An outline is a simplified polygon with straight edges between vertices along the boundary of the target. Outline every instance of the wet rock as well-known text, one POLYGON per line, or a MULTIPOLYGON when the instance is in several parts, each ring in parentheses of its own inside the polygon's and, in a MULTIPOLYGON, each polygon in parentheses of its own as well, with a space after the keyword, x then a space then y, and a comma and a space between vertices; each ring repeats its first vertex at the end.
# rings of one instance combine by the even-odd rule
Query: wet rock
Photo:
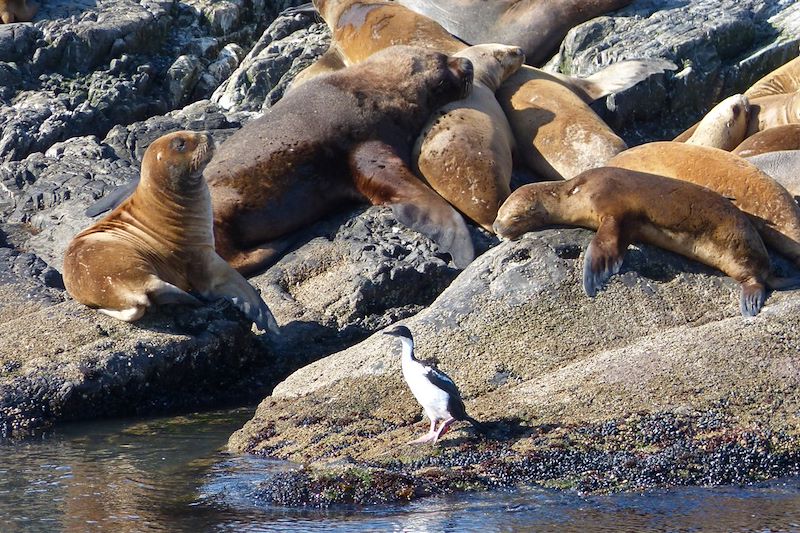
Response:
MULTIPOLYGON (((465 470, 483 472, 488 461, 528 464, 542 454, 559 454, 578 428, 634 416, 676 416, 675 413, 719 411, 725 432, 762 431, 795 435, 800 423, 800 379, 794 369, 800 362, 800 331, 794 318, 800 307, 800 291, 772 292, 761 315, 749 320, 739 316, 737 284, 707 268, 647 245, 630 249, 620 274, 594 299, 587 298, 580 287, 581 254, 592 234, 583 230, 550 230, 526 235, 521 241, 499 245, 479 257, 429 307, 403 322, 415 333, 419 358, 433 358, 459 384, 469 412, 489 427, 488 445, 466 427, 447 435, 440 447, 407 447, 402 444, 426 430, 420 410, 401 378, 398 343, 379 333, 359 344, 300 369, 275 388, 272 395, 263 401, 252 420, 229 440, 231 449, 299 461, 325 475, 327 462, 347 460, 356 467, 415 472, 445 454, 465 470), (558 430, 559 438, 542 444, 541 432, 558 430)), ((595 440, 572 450, 571 464, 584 464, 605 449, 595 440)), ((599 468, 596 483, 585 482, 599 490, 625 487, 599 468)), ((705 482, 728 482, 726 475, 705 473, 685 482, 705 482)), ((559 474, 558 469, 549 472, 547 479, 583 479, 572 469, 559 474)), ((673 475, 661 481, 655 475, 642 477, 641 486, 675 483, 673 475)), ((799 442, 792 437, 784 444, 796 459, 799 442)), ((510 479, 521 480, 521 467, 509 466, 510 479)), ((682 432, 699 455, 704 447, 682 432)), ((620 453, 634 450, 629 441, 619 447, 620 453)), ((653 430, 642 433, 661 440, 653 430)))
POLYGON ((715 104, 730 95, 744 90, 760 77, 798 54, 800 39, 800 6, 792 0, 765 2, 758 0, 672 0, 668 1, 636 0, 628 7, 609 16, 599 17, 573 28, 566 37, 550 66, 568 74, 583 76, 594 73, 604 66, 625 59, 664 58, 680 66, 674 73, 654 76, 648 81, 623 92, 611 95, 594 106, 632 145, 654 136, 671 138, 690 125, 715 104))

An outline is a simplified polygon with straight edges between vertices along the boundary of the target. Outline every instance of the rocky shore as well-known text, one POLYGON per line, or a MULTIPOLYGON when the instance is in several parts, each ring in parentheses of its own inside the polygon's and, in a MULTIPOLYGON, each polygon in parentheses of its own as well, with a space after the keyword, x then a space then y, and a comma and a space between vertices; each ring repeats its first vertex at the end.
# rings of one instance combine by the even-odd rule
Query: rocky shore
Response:
MULTIPOLYGON (((295 248, 274 267, 252 279, 275 314, 284 335, 271 341, 253 333, 233 308, 221 302, 199 309, 170 309, 132 325, 106 318, 73 302, 64 291, 59 271, 68 239, 92 221, 82 213, 94 200, 136 176, 144 149, 154 138, 177 129, 210 130, 218 142, 279 99, 292 77, 326 49, 329 36, 321 21, 303 14, 275 18, 282 9, 302 2, 101 0, 75 2, 49 1, 32 24, 0 25, 0 431, 0 438, 23 438, 61 421, 173 411, 263 400, 253 419, 230 439, 230 450, 298 461, 306 467, 265 480, 255 496, 259 501, 293 504, 393 501, 456 490, 472 490, 532 482, 590 490, 638 489, 660 485, 735 483, 799 473, 800 455, 800 291, 772 292, 756 319, 738 316, 738 284, 714 271, 650 246, 632 247, 619 276, 594 300, 580 289, 580 257, 592 234, 582 230, 548 230, 505 244, 476 228, 472 235, 481 256, 462 273, 431 242, 395 222, 389 209, 354 207, 301 232, 295 248), (399 346, 376 332, 401 319, 414 330, 421 356, 436 358, 459 385, 472 415, 488 423, 488 436, 457 426, 436 448, 403 446, 424 429, 420 410, 399 376, 399 346)), ((672 137, 717 102, 799 53, 800 6, 792 1, 636 0, 630 7, 574 28, 549 66, 583 76, 621 59, 659 56, 679 67, 593 105, 630 144, 672 137)), ((798 275, 777 256, 774 263, 783 275, 798 275)))

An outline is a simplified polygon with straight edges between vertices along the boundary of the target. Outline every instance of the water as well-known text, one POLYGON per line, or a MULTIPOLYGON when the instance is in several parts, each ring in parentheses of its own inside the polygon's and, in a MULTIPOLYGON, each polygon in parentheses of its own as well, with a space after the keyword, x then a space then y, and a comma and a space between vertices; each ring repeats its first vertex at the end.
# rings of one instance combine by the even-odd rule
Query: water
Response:
POLYGON ((554 531, 563 532, 610 531, 800 531, 800 478, 748 487, 682 488, 648 493, 585 497, 573 492, 526 488, 511 491, 431 498, 408 504, 373 508, 298 509, 256 507, 248 495, 264 473, 294 467, 286 463, 225 455, 221 450, 230 434, 251 416, 252 410, 243 409, 178 417, 67 425, 45 439, 13 445, 0 445, 0 532, 217 532, 358 531, 459 532, 554 531))

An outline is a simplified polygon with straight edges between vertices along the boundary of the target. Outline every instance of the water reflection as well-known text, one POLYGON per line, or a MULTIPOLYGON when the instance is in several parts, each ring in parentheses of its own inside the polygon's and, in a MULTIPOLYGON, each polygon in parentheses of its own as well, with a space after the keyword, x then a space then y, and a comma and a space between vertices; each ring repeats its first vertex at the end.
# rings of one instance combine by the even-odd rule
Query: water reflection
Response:
POLYGON ((230 434, 251 415, 250 409, 141 421, 123 421, 65 426, 45 440, 14 445, 0 445, 0 532, 172 532, 181 531, 206 532, 339 531, 458 532, 555 531, 566 533, 592 531, 800 531, 800 478, 743 488, 684 488, 640 494, 583 497, 575 493, 531 488, 496 493, 432 498, 404 505, 377 508, 295 509, 259 507, 251 495, 266 473, 293 467, 288 464, 248 457, 230 457, 220 452, 230 434))

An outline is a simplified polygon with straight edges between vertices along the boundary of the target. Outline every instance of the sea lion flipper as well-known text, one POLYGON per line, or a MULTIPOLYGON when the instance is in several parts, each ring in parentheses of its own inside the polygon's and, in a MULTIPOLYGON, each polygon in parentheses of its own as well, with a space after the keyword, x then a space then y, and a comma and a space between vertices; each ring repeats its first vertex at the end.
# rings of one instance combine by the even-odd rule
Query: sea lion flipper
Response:
POLYGON ((262 331, 269 331, 276 335, 280 334, 277 324, 268 307, 254 287, 238 272, 215 253, 211 252, 211 257, 206 263, 205 267, 212 271, 214 275, 209 275, 201 279, 207 279, 213 283, 209 286, 197 288, 205 298, 224 298, 229 300, 249 319, 262 331))
POLYGON ((585 253, 583 269, 583 286, 587 296, 594 297, 598 290, 602 289, 608 279, 619 271, 624 258, 624 253, 628 243, 623 240, 619 222, 613 217, 608 216, 604 219, 598 228, 597 233, 587 248, 585 253))
POLYGON ((440 196, 414 176, 405 163, 389 145, 378 141, 364 142, 350 153, 350 165, 356 187, 363 194, 375 205, 387 204, 391 207, 399 222, 429 237, 452 256, 454 263, 460 268, 465 268, 475 257, 474 247, 468 230, 462 216, 440 196))
POLYGON ((149 298, 155 303, 159 305, 168 305, 172 304, 196 306, 201 306, 202 302, 190 294, 176 286, 157 278, 146 291, 149 298))
POLYGON ((139 183, 139 179, 135 179, 130 182, 120 186, 114 189, 91 205, 85 210, 85 214, 90 217, 93 217, 117 207, 134 192, 139 183))
POLYGON ((749 283, 743 283, 742 288, 740 304, 740 309, 743 316, 751 317, 757 315, 760 311, 765 301, 766 293, 764 285, 757 282, 751 282, 749 283))
POLYGON ((571 83, 579 88, 584 94, 584 100, 590 103, 598 99, 629 88, 646 79, 651 75, 661 73, 667 70, 677 70, 676 65, 667 60, 656 58, 632 60, 620 61, 612 64, 592 75, 581 79, 571 78, 571 83))

